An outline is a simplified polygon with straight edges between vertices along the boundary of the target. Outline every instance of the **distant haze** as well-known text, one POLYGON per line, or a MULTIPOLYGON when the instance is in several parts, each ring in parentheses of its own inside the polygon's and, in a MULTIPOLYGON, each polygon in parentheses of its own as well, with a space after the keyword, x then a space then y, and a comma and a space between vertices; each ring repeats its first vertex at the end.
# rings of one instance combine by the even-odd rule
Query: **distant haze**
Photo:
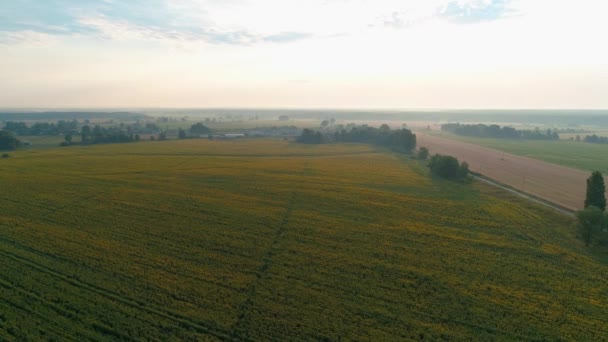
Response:
POLYGON ((236 107, 367 108, 608 108, 608 45, 606 41, 608 3, 597 0, 566 1, 506 0, 413 1, 409 0, 223 0, 136 0, 125 2, 103 0, 46 1, 10 0, 0 6, 0 107, 57 108, 84 107, 236 107))

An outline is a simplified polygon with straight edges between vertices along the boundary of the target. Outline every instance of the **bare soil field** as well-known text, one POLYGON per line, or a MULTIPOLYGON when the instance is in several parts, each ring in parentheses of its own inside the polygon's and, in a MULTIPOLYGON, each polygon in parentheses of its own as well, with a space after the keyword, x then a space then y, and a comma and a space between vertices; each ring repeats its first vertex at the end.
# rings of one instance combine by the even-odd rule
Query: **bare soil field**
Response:
POLYGON ((514 155, 500 151, 468 143, 432 136, 417 132, 417 145, 427 147, 432 154, 436 153, 453 155, 460 160, 469 163, 471 170, 522 191, 569 209, 578 210, 583 208, 585 195, 586 183, 589 172, 578 170, 533 159, 514 155))

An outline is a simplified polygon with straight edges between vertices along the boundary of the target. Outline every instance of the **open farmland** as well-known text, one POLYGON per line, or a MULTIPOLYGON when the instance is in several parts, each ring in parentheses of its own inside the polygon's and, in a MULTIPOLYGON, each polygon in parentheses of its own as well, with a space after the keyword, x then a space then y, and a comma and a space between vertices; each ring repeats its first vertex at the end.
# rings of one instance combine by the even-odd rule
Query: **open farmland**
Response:
POLYGON ((208 141, 186 140, 82 147, 17 152, 0 161, 0 178, 3 190, 0 200, 0 339, 125 340, 357 340, 608 340, 608 290, 605 285, 608 260, 585 248, 576 236, 569 218, 484 184, 461 184, 430 178, 425 168, 408 159, 365 145, 299 145, 279 140, 208 141))
MULTIPOLYGON (((431 135, 474 144, 498 150, 516 155, 522 156, 545 161, 551 163, 587 171, 600 171, 605 174, 608 174, 608 144, 597 144, 564 140, 529 140, 486 138, 464 136, 443 132, 432 131, 428 133, 431 135)), ((569 136, 568 134, 560 134, 561 138, 569 136)), ((599 135, 607 135, 603 132, 598 132, 599 135)), ((587 134, 573 134, 584 136, 587 134)))
POLYGON ((469 143, 418 133, 418 145, 428 147, 431 153, 449 154, 469 163, 470 169, 483 175, 522 191, 572 210, 582 209, 584 203, 586 187, 586 180, 591 173, 530 158, 515 155, 469 143))

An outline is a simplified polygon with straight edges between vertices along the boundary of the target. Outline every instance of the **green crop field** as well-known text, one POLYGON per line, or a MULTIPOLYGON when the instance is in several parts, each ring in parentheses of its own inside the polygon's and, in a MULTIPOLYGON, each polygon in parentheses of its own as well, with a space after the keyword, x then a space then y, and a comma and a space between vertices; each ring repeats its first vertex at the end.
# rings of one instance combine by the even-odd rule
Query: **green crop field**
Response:
POLYGON ((537 140, 523 140, 501 139, 468 137, 442 132, 427 132, 430 134, 466 142, 503 151, 517 155, 543 160, 548 162, 588 171, 593 171, 598 170, 605 174, 608 174, 608 144, 596 144, 564 140, 549 141, 537 140))
POLYGON ((283 140, 227 141, 190 140, 89 146, 13 152, 10 158, 0 160, 0 297, 0 340, 377 340, 608 340, 608 259, 600 251, 586 248, 577 237, 570 218, 483 184, 461 184, 430 178, 426 169, 410 159, 365 145, 298 145, 283 140))

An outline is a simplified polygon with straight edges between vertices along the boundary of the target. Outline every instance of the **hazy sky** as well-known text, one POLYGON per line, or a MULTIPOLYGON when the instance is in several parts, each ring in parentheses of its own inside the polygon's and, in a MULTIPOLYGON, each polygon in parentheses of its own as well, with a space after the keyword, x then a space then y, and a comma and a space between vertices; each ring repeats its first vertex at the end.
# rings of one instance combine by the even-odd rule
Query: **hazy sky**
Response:
POLYGON ((36 0, 2 0, 0 7, 0 107, 252 107, 419 108, 608 108, 608 3, 604 0, 552 1, 529 0, 425 0, 36 0))

